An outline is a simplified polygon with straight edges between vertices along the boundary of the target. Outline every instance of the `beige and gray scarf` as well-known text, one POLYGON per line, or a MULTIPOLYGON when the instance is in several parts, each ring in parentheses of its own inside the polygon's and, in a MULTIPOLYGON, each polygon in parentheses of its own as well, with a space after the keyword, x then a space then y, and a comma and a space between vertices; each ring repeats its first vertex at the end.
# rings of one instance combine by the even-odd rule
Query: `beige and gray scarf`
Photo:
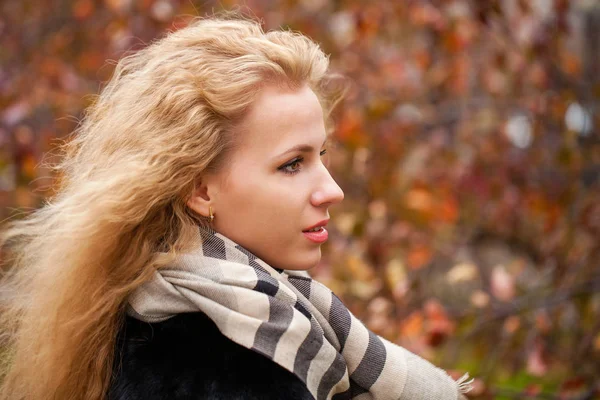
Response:
MULTIPOLYGON (((202 311, 212 319, 224 335, 238 344, 262 354, 293 373, 306 384, 307 388, 317 400, 369 399, 436 400, 456 400, 464 398, 462 394, 470 389, 467 374, 457 381, 427 361, 371 332, 359 321, 327 287, 310 278, 306 272, 280 270, 270 266, 230 239, 210 229, 199 228, 199 248, 194 252, 181 256, 175 263, 156 272, 154 277, 136 290, 129 299, 128 314, 145 322, 160 322, 181 313, 202 311)), ((198 332, 198 340, 202 340, 202 333, 198 332)))

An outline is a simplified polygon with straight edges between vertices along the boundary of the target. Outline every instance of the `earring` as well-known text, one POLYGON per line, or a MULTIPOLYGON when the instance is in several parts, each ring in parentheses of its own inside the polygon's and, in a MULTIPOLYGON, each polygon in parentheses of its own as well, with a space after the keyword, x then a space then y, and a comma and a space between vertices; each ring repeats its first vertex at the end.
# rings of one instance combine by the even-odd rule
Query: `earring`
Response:
POLYGON ((212 210, 212 206, 209 205, 209 214, 210 222, 212 223, 214 219, 214 215, 212 210))

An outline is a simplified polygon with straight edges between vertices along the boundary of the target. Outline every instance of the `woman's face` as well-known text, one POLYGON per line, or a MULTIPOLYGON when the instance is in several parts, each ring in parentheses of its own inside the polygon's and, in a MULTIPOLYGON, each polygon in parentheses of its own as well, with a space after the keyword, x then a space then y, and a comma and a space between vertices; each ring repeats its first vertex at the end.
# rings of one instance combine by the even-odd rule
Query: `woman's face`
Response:
POLYGON ((213 229, 243 246, 274 267, 295 270, 309 269, 319 262, 321 255, 320 247, 327 235, 326 229, 315 233, 302 232, 316 225, 324 225, 329 218, 328 207, 343 200, 343 192, 330 175, 322 160, 326 135, 321 105, 313 91, 306 87, 296 90, 269 86, 261 90, 255 103, 242 123, 238 147, 233 151, 225 167, 216 173, 205 176, 187 205, 202 215, 208 216, 208 205, 212 206, 214 216, 213 229))

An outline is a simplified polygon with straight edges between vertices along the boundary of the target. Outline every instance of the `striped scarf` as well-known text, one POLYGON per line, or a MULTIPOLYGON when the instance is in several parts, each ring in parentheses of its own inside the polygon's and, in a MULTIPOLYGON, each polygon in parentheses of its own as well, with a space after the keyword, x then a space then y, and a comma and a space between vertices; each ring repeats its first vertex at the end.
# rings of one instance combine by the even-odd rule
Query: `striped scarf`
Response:
POLYGON ((201 244, 195 252, 183 255, 173 264, 158 270, 151 280, 139 287, 129 298, 128 314, 142 321, 160 322, 180 313, 201 311, 214 321, 220 331, 234 342, 260 353, 294 374, 304 382, 315 399, 375 399, 448 400, 463 399, 462 394, 469 389, 468 375, 455 382, 442 370, 435 367, 427 361, 369 331, 327 287, 310 278, 306 272, 274 269, 247 250, 226 237, 210 229, 200 228, 201 244))

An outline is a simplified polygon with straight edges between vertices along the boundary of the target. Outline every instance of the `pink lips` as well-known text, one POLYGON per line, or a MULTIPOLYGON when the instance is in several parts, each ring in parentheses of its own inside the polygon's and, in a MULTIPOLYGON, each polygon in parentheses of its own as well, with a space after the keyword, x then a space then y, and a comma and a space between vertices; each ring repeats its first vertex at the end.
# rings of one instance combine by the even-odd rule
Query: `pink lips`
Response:
POLYGON ((321 243, 325 242, 328 238, 328 231, 323 227, 320 231, 308 232, 303 232, 306 238, 316 243, 321 243))
POLYGON ((310 227, 306 228, 303 232, 306 238, 316 243, 321 243, 325 242, 328 238, 328 232, 325 228, 329 220, 323 220, 317 223, 310 227), (321 227, 321 229, 317 231, 307 231, 317 227, 321 227))

